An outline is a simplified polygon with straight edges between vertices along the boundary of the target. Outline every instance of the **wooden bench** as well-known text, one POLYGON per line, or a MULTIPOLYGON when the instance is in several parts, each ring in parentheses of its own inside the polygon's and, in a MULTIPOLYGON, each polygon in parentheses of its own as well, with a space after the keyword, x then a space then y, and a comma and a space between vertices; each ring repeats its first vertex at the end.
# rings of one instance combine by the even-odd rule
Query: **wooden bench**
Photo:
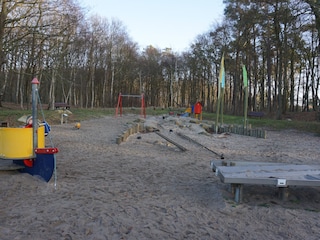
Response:
POLYGON ((55 109, 61 109, 59 108, 66 109, 70 109, 70 105, 66 103, 58 102, 54 104, 55 109))
POLYGON ((9 125, 9 123, 7 122, 1 122, 0 127, 8 127, 9 125))
POLYGON ((247 114, 249 117, 259 117, 261 119, 263 116, 264 118, 264 112, 258 112, 252 111, 247 114))
POLYGON ((277 187, 279 191, 279 197, 286 201, 289 193, 287 189, 291 186, 320 187, 320 165, 315 165, 291 164, 271 162, 256 162, 230 161, 222 160, 224 161, 213 160, 210 164, 212 169, 224 184, 231 184, 231 188, 235 202, 240 203, 242 202, 243 190, 243 184, 254 185, 272 185, 277 187))

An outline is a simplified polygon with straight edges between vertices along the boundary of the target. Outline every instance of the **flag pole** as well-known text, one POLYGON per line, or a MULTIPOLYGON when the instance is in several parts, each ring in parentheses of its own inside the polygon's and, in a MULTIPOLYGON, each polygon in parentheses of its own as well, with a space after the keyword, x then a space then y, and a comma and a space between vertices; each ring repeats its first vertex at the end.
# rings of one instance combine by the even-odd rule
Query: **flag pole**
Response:
POLYGON ((225 90, 224 87, 221 87, 221 122, 222 126, 224 122, 223 120, 224 110, 224 94, 225 90))
MULTIPOLYGON (((216 119, 216 123, 215 132, 218 133, 219 118, 220 106, 221 102, 223 101, 222 97, 223 95, 222 93, 224 88, 225 82, 224 62, 224 52, 221 59, 221 60, 219 76, 218 85, 218 95, 217 108, 216 119)), ((221 118, 223 124, 223 102, 221 108, 222 111, 221 118)))
POLYGON ((218 133, 219 118, 220 104, 220 94, 221 88, 219 83, 218 86, 218 99, 217 104, 216 117, 215 132, 218 133))

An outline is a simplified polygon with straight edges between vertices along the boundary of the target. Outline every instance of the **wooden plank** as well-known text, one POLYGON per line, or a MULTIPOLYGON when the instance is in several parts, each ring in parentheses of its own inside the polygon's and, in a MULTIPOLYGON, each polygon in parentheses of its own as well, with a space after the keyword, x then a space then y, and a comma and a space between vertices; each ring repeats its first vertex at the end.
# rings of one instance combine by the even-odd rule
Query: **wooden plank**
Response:
POLYGON ((225 159, 224 158, 223 154, 220 154, 212 150, 198 142, 187 136, 183 134, 178 132, 179 133, 175 133, 179 136, 192 142, 203 148, 204 148, 209 151, 220 157, 221 159, 225 159))
POLYGON ((155 133, 169 142, 173 144, 178 147, 181 151, 186 151, 188 150, 179 144, 175 142, 171 139, 170 139, 162 134, 158 131, 155 131, 155 133))

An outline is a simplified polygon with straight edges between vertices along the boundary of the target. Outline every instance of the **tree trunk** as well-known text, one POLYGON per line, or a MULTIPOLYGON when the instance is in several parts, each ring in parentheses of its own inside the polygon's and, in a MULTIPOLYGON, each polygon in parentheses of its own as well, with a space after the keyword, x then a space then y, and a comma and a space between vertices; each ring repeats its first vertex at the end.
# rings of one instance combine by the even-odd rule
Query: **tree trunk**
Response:
POLYGON ((55 101, 55 86, 56 80, 55 71, 56 70, 52 69, 52 73, 51 78, 49 92, 49 101, 50 109, 54 110, 56 108, 54 107, 55 101))

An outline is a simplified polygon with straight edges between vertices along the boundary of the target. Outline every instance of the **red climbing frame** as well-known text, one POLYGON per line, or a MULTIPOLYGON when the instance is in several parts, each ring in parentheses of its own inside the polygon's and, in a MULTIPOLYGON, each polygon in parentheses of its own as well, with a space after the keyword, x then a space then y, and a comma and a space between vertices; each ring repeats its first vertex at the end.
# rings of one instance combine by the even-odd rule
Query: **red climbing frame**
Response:
POLYGON ((122 95, 124 94, 119 93, 115 116, 117 117, 119 113, 121 117, 122 115, 122 97, 127 97, 140 98, 141 100, 141 109, 140 113, 145 119, 146 117, 146 112, 145 103, 144 94, 138 95, 132 95, 128 94, 122 95))

